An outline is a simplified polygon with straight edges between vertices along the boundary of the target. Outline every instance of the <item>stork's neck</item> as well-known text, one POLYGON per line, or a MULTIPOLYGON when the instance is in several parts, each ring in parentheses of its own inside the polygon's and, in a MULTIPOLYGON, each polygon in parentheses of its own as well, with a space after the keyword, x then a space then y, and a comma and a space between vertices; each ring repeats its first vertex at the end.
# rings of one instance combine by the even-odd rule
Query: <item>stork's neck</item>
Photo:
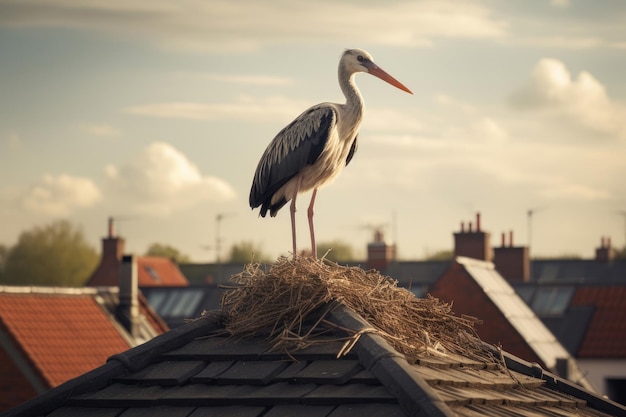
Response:
POLYGON ((356 118, 360 119, 364 106, 364 102, 362 96, 355 83, 355 73, 348 72, 346 69, 341 66, 339 68, 339 83, 346 100, 345 110, 356 118))

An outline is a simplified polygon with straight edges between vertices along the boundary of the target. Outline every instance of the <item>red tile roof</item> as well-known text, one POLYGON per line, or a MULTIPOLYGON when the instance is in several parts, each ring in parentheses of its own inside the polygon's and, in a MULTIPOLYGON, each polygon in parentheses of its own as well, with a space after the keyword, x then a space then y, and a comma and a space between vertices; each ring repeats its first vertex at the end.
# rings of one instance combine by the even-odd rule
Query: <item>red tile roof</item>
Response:
POLYGON ((577 356, 583 358, 601 357, 606 358, 626 357, 626 311, 626 286, 605 286, 601 287, 582 287, 577 289, 570 305, 577 306, 591 305, 595 307, 592 319, 582 343, 579 348, 577 356))
POLYGON ((188 282, 176 264, 170 259, 162 257, 147 256, 137 257, 138 271, 138 279, 140 287, 157 286, 187 286, 188 282))
MULTIPOLYGON (((151 256, 137 256, 138 283, 140 287, 169 286, 188 286, 189 282, 182 273, 175 262, 168 258, 151 256)), ((117 286, 119 283, 119 271, 121 260, 110 256, 102 259, 100 264, 89 280, 86 285, 95 287, 104 286, 117 286)))
POLYGON ((92 296, 83 294, 64 294, 0 293, 0 324, 7 330, 46 384, 53 387, 104 364, 109 356, 129 349, 129 343, 124 339, 92 296))

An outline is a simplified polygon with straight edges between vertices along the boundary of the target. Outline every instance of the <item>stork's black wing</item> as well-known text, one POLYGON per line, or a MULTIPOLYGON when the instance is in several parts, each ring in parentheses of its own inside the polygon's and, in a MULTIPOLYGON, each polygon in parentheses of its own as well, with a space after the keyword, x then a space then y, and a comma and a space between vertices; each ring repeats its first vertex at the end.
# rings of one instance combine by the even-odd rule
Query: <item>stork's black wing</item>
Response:
POLYGON ((325 104, 321 104, 307 110, 277 134, 261 157, 255 173, 250 193, 249 202, 252 209, 261 206, 260 216, 265 217, 267 210, 273 215, 286 203, 287 199, 272 205, 271 200, 273 195, 286 183, 296 175, 307 165, 313 164, 317 160, 325 146, 330 132, 337 120, 336 112, 332 106, 325 104))
POLYGON ((355 153, 358 148, 358 142, 357 144, 358 137, 358 133, 354 138, 350 149, 348 155, 347 154, 345 165, 347 166, 350 162, 354 156, 355 153))

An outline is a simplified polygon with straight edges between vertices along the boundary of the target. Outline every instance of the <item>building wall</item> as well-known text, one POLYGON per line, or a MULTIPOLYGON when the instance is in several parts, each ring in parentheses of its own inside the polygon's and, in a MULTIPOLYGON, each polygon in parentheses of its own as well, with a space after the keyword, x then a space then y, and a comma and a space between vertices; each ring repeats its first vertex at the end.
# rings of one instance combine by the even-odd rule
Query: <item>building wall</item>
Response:
MULTIPOLYGON (((608 395, 609 393, 607 381, 610 379, 615 379, 626 380, 626 359, 593 359, 577 358, 577 362, 579 367, 585 374, 587 378, 600 394, 604 395, 608 395)), ((622 395, 626 395, 626 393, 622 393, 622 395)))
POLYGON ((14 407, 38 395, 36 391, 14 363, 6 351, 0 347, 0 413, 14 407))
POLYGON ((539 358, 473 279, 468 274, 461 264, 455 262, 439 279, 430 290, 430 294, 444 302, 453 303, 452 309, 456 315, 468 315, 480 319, 483 323, 476 326, 477 333, 482 340, 490 344, 501 345, 504 350, 530 362, 538 362, 542 367, 548 368, 539 358))

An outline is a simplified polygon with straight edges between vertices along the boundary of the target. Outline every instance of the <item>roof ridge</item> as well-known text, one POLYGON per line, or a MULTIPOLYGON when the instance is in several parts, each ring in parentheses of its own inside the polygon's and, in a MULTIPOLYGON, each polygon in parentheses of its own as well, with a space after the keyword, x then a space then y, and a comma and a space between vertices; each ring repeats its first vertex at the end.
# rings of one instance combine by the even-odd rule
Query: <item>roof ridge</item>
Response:
POLYGON ((373 327, 363 318, 347 306, 341 304, 329 313, 329 319, 341 326, 358 332, 365 331, 359 339, 354 349, 363 367, 374 374, 374 375, 392 395, 396 396, 401 407, 408 415, 416 416, 420 415, 437 416, 452 416, 456 415, 423 378, 413 370, 403 355, 397 351, 380 335, 366 332, 373 327))
POLYGON ((0 294, 41 294, 48 295, 46 294, 67 295, 95 295, 99 293, 98 289, 94 287, 71 287, 49 286, 38 286, 34 285, 30 286, 22 286, 0 285, 0 294))
POLYGON ((470 266, 476 266, 491 269, 495 269, 495 265, 493 262, 462 256, 457 256, 455 259, 458 263, 463 265, 470 266))
POLYGON ((124 352, 113 355, 107 359, 107 363, 115 361, 122 364, 129 371, 134 372, 146 366, 156 358, 165 352, 173 350, 198 337, 206 335, 212 331, 217 330, 222 322, 224 315, 220 310, 213 310, 205 315, 193 320, 187 325, 173 329, 154 338, 136 347, 124 352))
MULTIPOLYGON (((505 362, 506 368, 522 374, 544 380, 548 388, 585 400, 590 407, 597 410, 614 415, 624 415, 625 406, 591 391, 579 385, 542 368, 538 363, 530 363, 520 358, 505 351, 498 351, 502 356, 505 362)), ((484 343, 492 349, 496 349, 494 346, 484 343)))

